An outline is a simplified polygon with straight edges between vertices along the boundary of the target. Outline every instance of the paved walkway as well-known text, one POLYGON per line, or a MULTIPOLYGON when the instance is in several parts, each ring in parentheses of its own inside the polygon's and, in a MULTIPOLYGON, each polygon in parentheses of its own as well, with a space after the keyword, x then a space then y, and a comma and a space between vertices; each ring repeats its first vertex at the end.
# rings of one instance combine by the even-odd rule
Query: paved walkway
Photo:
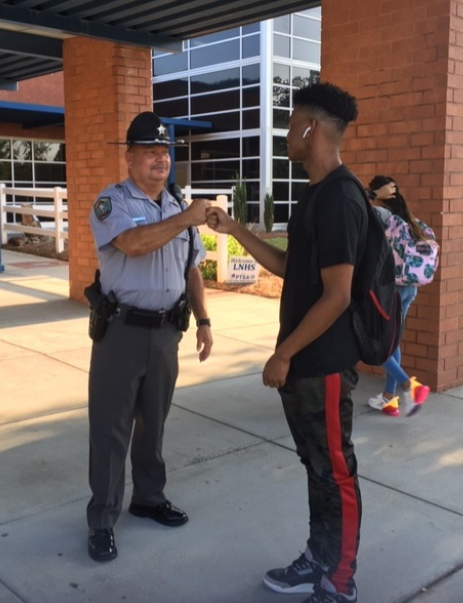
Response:
MULTIPOLYGON (((123 513, 115 530, 120 557, 110 564, 95 564, 86 554, 85 507, 88 499, 86 391, 90 347, 85 306, 68 300, 68 264, 3 250, 4 273, 0 273, 0 369, 1 395, 0 418, 0 603, 276 603, 286 598, 268 591, 260 581, 265 570, 290 563, 303 550, 307 532, 306 481, 285 422, 277 393, 262 386, 260 372, 273 347, 277 329, 278 301, 239 294, 207 291, 215 339, 214 355, 204 364, 197 362, 193 330, 187 333, 181 346, 181 373, 165 435, 165 455, 168 467, 168 497, 188 512, 191 521, 180 529, 170 529, 123 513)), ((357 577, 360 603, 463 603, 463 387, 431 397, 421 412, 412 419, 387 417, 367 407, 366 399, 380 390, 381 380, 363 374, 355 398, 355 438, 365 513, 357 577)), ((303 596, 286 597, 293 603, 301 603, 303 596)))

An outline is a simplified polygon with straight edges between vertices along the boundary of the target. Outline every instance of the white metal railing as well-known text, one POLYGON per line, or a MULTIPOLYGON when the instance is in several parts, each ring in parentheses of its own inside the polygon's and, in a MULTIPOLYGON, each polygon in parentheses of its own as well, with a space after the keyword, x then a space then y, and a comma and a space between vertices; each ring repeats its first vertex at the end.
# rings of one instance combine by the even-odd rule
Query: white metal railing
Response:
POLYGON ((68 233, 64 226, 68 216, 67 209, 62 200, 67 199, 67 190, 60 187, 48 188, 33 188, 7 187, 0 183, 1 240, 3 244, 7 243, 7 232, 15 232, 33 234, 43 236, 50 236, 55 238, 55 247, 57 252, 62 252, 64 248, 64 240, 68 238, 68 233), (18 215, 45 217, 53 218, 54 222, 54 229, 46 229, 7 221, 7 213, 18 215), (7 195, 32 197, 37 198, 51 199, 51 203, 23 203, 7 202, 7 195))
MULTIPOLYGON (((15 232, 54 237, 56 242, 56 252, 64 251, 64 240, 68 238, 68 233, 63 226, 68 217, 67 207, 63 204, 63 200, 67 198, 67 189, 58 187, 48 189, 42 188, 30 188, 8 187, 0 183, 0 212, 1 238, 2 244, 7 243, 8 232, 15 232), (6 221, 9 213, 16 215, 23 215, 43 217, 50 217, 54 219, 54 228, 40 228, 6 221), (47 199, 52 199, 51 203, 42 203, 38 204, 7 202, 7 195, 13 195, 47 199)), ((227 281, 228 263, 228 236, 211 230, 204 225, 199 227, 200 234, 209 234, 217 237, 217 251, 206 251, 206 259, 217 261, 217 282, 223 282, 227 281)), ((186 186, 182 191, 187 201, 199 195, 215 195, 216 199, 214 203, 226 211, 231 204, 232 189, 194 189, 190 186, 186 186)))

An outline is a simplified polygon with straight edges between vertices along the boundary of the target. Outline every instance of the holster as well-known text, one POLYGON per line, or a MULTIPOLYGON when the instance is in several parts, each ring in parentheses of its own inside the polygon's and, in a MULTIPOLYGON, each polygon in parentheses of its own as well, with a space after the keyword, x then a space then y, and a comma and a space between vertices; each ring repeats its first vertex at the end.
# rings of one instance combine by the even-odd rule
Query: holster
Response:
POLYGON ((117 308, 117 300, 112 290, 107 296, 101 292, 100 273, 98 269, 95 274, 95 281, 84 289, 84 294, 89 302, 90 311, 89 324, 89 335, 92 340, 96 342, 101 340, 105 334, 111 318, 116 312, 117 308))
POLYGON ((187 291, 181 295, 172 309, 172 316, 171 321, 177 328, 179 330, 184 332, 188 330, 190 321, 190 317, 192 312, 189 296, 187 291))

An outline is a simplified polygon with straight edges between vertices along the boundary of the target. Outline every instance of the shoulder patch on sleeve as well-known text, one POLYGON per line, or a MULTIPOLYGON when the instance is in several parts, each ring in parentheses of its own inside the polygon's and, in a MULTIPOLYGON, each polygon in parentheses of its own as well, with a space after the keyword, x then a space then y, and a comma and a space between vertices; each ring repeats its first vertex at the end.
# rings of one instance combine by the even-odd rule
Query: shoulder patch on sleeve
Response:
POLYGON ((111 214, 112 210, 112 203, 110 197, 100 197, 94 204, 93 208, 95 214, 97 218, 101 221, 107 218, 111 214))

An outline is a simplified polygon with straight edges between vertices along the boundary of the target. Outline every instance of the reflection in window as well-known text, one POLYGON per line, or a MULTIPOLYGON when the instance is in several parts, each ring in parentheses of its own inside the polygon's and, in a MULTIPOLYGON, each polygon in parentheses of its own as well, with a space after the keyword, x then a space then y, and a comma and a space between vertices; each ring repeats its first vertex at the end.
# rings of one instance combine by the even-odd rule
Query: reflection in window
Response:
POLYGON ((191 94, 196 94, 232 88, 239 87, 240 83, 240 74, 239 67, 228 69, 198 75, 191 76, 191 94))
POLYGON ((289 218, 289 209, 287 204, 285 203, 286 204, 275 203, 274 208, 274 222, 277 223, 287 223, 289 218))
POLYGON ((193 96, 191 99, 191 115, 195 115, 203 113, 231 110, 240 108, 240 94, 239 90, 234 90, 230 91, 198 96, 193 96))
POLYGON ((273 185, 273 192, 275 200, 282 201, 280 200, 287 201, 288 201, 289 197, 289 184, 284 182, 274 182, 273 185))
POLYGON ((249 160, 243 160, 242 163, 243 167, 242 174, 243 177, 249 179, 256 179, 260 177, 260 159, 251 159, 249 160))
POLYGON ((278 63, 273 63, 273 79, 274 83, 281 84, 290 85, 290 65, 285 65, 278 63))
POLYGON ((287 157, 288 154, 287 149, 287 142, 286 137, 274 136, 273 139, 273 156, 287 157))
POLYGON ((33 174, 32 163, 28 162, 29 163, 19 162, 13 162, 13 177, 15 181, 21 180, 26 181, 30 183, 33 181, 33 174))
POLYGON ((260 55, 260 35, 254 35, 247 37, 243 38, 242 43, 242 59, 260 55))
POLYGON ((247 137, 242 139, 242 153, 243 157, 258 156, 260 155, 260 137, 247 137))
POLYGON ((45 161, 50 162, 63 161, 65 160, 64 153, 64 145, 58 142, 33 142, 34 156, 35 161, 45 161))
POLYGON ((321 6, 319 6, 303 11, 302 10, 302 14, 310 16, 316 18, 321 19, 321 6))
POLYGON ((242 71, 242 82, 243 86, 260 83, 260 64, 254 64, 250 65, 243 66, 242 71))
POLYGON ((62 164, 56 164, 52 163, 44 164, 37 163, 35 166, 35 178, 36 182, 42 182, 46 183, 57 182, 66 182, 65 166, 62 164))
POLYGON ((176 146, 175 149, 175 160, 176 162, 185 161, 189 161, 189 147, 187 146, 176 146))
POLYGON ((260 106, 260 87, 252 87, 243 89, 242 94, 243 99, 242 102, 242 106, 246 108, 247 107, 256 107, 260 106))
POLYGON ((0 161, 0 181, 3 182, 12 180, 11 162, 9 161, 0 161))
POLYGON ((153 89, 153 97, 155 101, 157 101, 169 98, 174 98, 180 96, 188 96, 188 78, 177 79, 166 82, 158 83, 154 84, 153 89))
POLYGON ((274 31, 277 32, 283 33, 290 34, 290 15, 285 15, 274 19, 274 31))
POLYGON ((313 40, 320 41, 321 39, 321 22, 311 19, 306 18, 298 15, 294 15, 293 18, 293 32, 292 32, 294 36, 301 37, 313 40))
POLYGON ((201 116, 201 120, 211 121, 215 130, 240 130, 240 113, 238 110, 237 112, 216 114, 209 114, 201 116))
POLYGON ((214 180, 219 181, 228 180, 232 180, 237 172, 239 173, 240 165, 239 160, 234 161, 210 161, 203 163, 192 163, 192 180, 214 180))
POLYGON ((23 161, 32 160, 32 146, 30 141, 13 140, 13 158, 16 160, 23 161))
POLYGON ((243 113, 243 126, 242 124, 243 129, 251 129, 260 127, 260 109, 253 109, 251 110, 244 110, 243 113))
POLYGON ((240 41, 237 39, 217 44, 212 47, 210 46, 193 49, 191 51, 191 69, 209 66, 235 60, 239 60, 240 56, 240 41))
POLYGON ((273 123, 274 127, 279 128, 283 128, 287 129, 288 127, 290 114, 289 110, 279 109, 273 109, 273 123))
POLYGON ((0 146, 0 164, 0 181, 14 187, 39 187, 66 186, 65 148, 65 143, 56 141, 22 140, 0 139, 0 146))
POLYGON ((255 223, 259 222, 259 204, 257 203, 248 203, 247 211, 247 222, 252 224, 255 223))
POLYGON ((279 179, 289 179, 289 160, 279 159, 273 159, 273 177, 279 179))
POLYGON ((176 99, 168 101, 158 102, 154 102, 154 111, 159 115, 165 117, 175 117, 188 116, 188 98, 183 98, 181 99, 176 99))
POLYGON ((302 40, 294 38, 293 41, 293 59, 305 61, 307 62, 318 63, 320 62, 320 58, 321 46, 319 43, 302 40))
POLYGON ((10 140, 4 139, 0 139, 0 158, 6 159, 10 159, 11 157, 11 149, 10 140))
POLYGON ((185 52, 177 54, 172 54, 159 58, 154 57, 153 64, 153 75, 156 76, 166 75, 180 71, 186 71, 188 68, 188 52, 185 52))
POLYGON ((298 88, 307 86, 307 85, 318 82, 320 78, 320 72, 317 70, 306 69, 298 67, 293 67, 293 75, 292 82, 293 86, 298 88))
POLYGON ((190 40, 190 47, 193 48, 207 44, 209 44, 236 37, 240 35, 240 31, 239 28, 230 29, 203 36, 198 37, 190 40))
POLYGON ((277 86, 273 86, 273 105, 277 107, 290 107, 291 90, 289 87, 277 86))
POLYGON ((192 160, 204 159, 231 158, 239 157, 240 146, 240 142, 238 138, 227 139, 226 143, 222 140, 208 140, 193 142, 191 146, 192 152, 192 160))
POLYGON ((279 34, 274 34, 274 54, 281 57, 290 58, 290 44, 291 38, 287 36, 277 35, 279 34))
POLYGON ((260 31, 260 23, 256 22, 258 23, 254 23, 246 25, 242 27, 242 34, 244 35, 260 31))

